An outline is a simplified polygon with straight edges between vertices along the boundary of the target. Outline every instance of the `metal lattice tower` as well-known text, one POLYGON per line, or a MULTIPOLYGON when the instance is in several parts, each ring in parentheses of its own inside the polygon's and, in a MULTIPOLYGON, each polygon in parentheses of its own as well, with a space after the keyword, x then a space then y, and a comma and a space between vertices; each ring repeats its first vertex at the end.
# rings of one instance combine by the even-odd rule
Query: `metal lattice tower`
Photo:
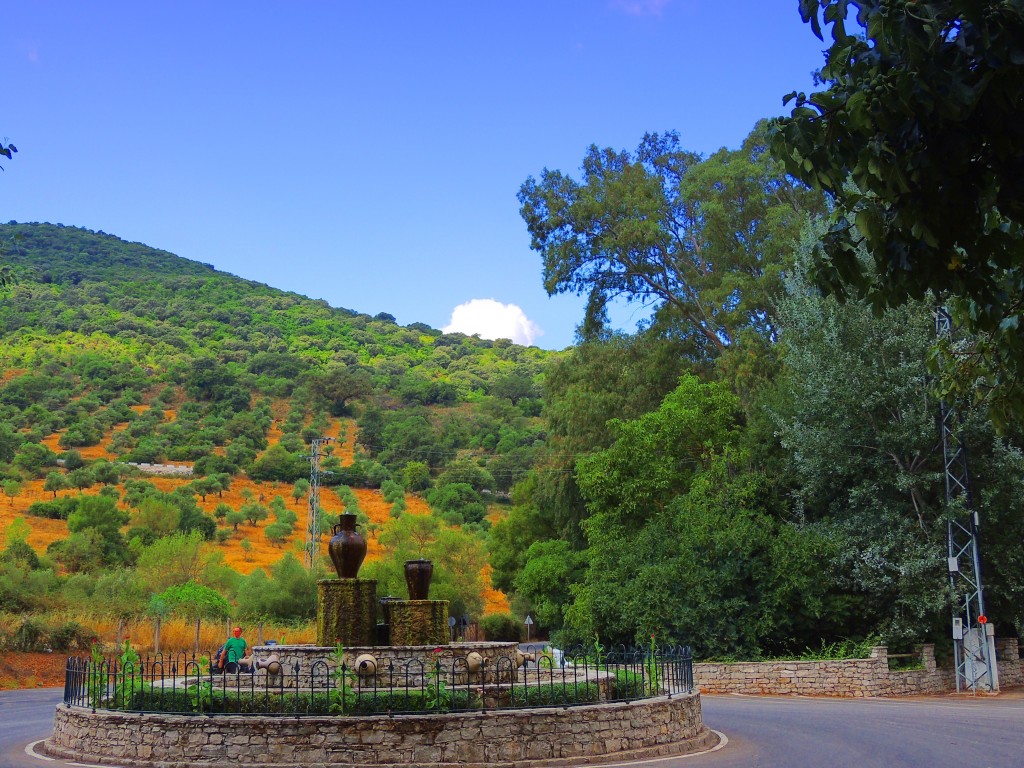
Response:
MULTIPOLYGON (((953 636, 957 691, 998 690, 998 676, 994 654, 994 645, 986 631, 986 619, 977 532, 979 520, 972 495, 966 448, 962 438, 960 420, 956 408, 944 400, 940 404, 947 518, 947 559, 953 608, 953 636), (963 498, 966 516, 956 514, 954 501, 963 498)), ((945 308, 939 308, 936 313, 936 336, 941 339, 952 336, 952 320, 945 308)))
POLYGON ((323 455, 322 448, 335 439, 330 437, 312 439, 311 446, 311 454, 307 457, 310 461, 310 472, 307 527, 305 546, 305 558, 308 569, 313 572, 319 550, 320 533, 318 529, 320 480, 321 476, 320 460, 323 455))

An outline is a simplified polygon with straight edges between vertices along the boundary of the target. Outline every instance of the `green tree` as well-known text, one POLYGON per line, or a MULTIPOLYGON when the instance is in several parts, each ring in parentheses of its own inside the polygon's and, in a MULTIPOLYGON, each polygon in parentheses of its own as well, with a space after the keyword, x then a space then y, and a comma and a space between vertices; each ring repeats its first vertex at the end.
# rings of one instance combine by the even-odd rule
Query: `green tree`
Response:
POLYGON ((156 537, 168 536, 178 529, 181 518, 181 511, 179 507, 172 503, 154 496, 143 499, 140 503, 134 517, 134 525, 152 531, 156 537))
POLYGON ((116 643, 121 644, 125 624, 145 616, 152 589, 139 579, 135 571, 123 568, 116 568, 105 572, 99 575, 89 602, 89 608, 102 616, 110 617, 117 620, 116 643))
POLYGON ((564 610, 571 602, 571 586, 582 581, 586 562, 584 554, 573 550, 569 542, 562 540, 535 541, 525 552, 525 564, 515 577, 514 588, 517 596, 528 601, 532 616, 541 628, 560 628, 564 625, 564 610))
POLYGON ((201 533, 195 531, 190 533, 177 532, 158 539, 140 551, 136 563, 136 578, 149 589, 155 592, 158 588, 201 581, 209 559, 204 550, 204 538, 201 533))
POLYGON ((201 624, 202 619, 221 619, 229 616, 230 606, 220 593, 210 588, 191 582, 172 586, 152 597, 150 605, 156 609, 165 610, 170 613, 180 615, 195 623, 195 634, 194 649, 198 654, 199 648, 201 624))
POLYGON ((280 546, 285 543, 292 532, 292 527, 284 523, 279 522, 275 522, 266 526, 264 530, 264 534, 268 541, 275 546, 280 546))
POLYGON ((270 617, 285 621, 308 620, 315 616, 316 576, 305 568, 290 553, 286 553, 280 560, 271 567, 269 576, 261 569, 256 569, 239 583, 239 594, 247 596, 241 608, 245 616, 252 618, 270 617))
POLYGON ((257 480, 284 482, 295 482, 309 471, 306 461, 290 453, 282 445, 278 444, 271 447, 253 463, 248 473, 252 479, 257 480))
POLYGON ((682 149, 677 133, 646 134, 634 154, 590 147, 584 159, 580 182, 557 171, 544 170, 539 181, 529 177, 519 192, 522 214, 531 235, 531 247, 542 254, 544 285, 549 294, 571 292, 588 297, 583 337, 593 338, 603 330, 606 303, 616 296, 651 306, 686 335, 698 355, 713 357, 734 341, 744 327, 770 332, 770 300, 791 243, 795 242, 807 211, 821 208, 821 198, 792 181, 766 151, 764 125, 758 125, 738 152, 721 151, 707 160, 682 149))
POLYGON ((230 508, 226 513, 226 520, 227 524, 231 525, 236 532, 239 525, 246 521, 246 514, 240 510, 235 510, 230 508))
POLYGON ((448 483, 448 484, 428 490, 426 496, 428 502, 433 510, 451 524, 460 525, 467 523, 478 523, 486 517, 487 509, 479 493, 469 483, 448 483))
POLYGON ((14 499, 21 493, 22 485, 18 480, 7 480, 3 482, 3 492, 9 499, 9 504, 13 506, 14 499))
POLYGON ((47 474, 44 483, 44 490, 53 494, 53 498, 57 498, 57 492, 68 488, 69 486, 64 474, 58 471, 54 471, 47 474))
POLYGON ((366 396, 371 390, 372 381, 369 371, 359 366, 352 366, 331 364, 322 373, 308 377, 310 390, 327 401, 333 414, 337 416, 345 413, 348 401, 366 396))
POLYGON ((402 476, 405 487, 411 491, 420 491, 424 490, 430 486, 431 479, 429 466, 426 463, 418 461, 409 461, 404 466, 402 470, 402 476))
MULTIPOLYGON (((837 635, 876 631, 891 641, 910 642, 945 632, 948 610, 942 447, 936 423, 938 404, 928 397, 929 384, 925 364, 933 333, 932 310, 927 304, 911 301, 877 315, 864 303, 817 296, 798 267, 794 274, 790 294, 780 307, 784 339, 784 394, 771 405, 775 431, 784 449, 797 507, 808 529, 836 545, 832 557, 823 564, 822 576, 842 598, 828 614, 837 635)), ((982 410, 968 412, 964 430, 986 526, 999 532, 985 535, 982 557, 998 565, 985 567, 990 618, 1005 624, 1020 624, 1021 611, 1014 602, 1024 591, 1024 565, 1006 549, 1024 525, 1024 498, 1013 468, 1021 465, 1018 449, 994 438, 993 427, 982 410)))
POLYGON ((95 483, 95 477, 90 467, 81 467, 68 473, 67 479, 69 484, 73 487, 82 490, 89 488, 95 483))
POLYGON ((811 94, 789 94, 796 101, 790 117, 776 121, 772 150, 795 176, 828 193, 835 202, 813 275, 817 283, 838 296, 866 298, 876 309, 935 294, 948 305, 960 325, 977 335, 966 355, 949 354, 954 380, 947 385, 995 395, 997 416, 1024 415, 1024 399, 1021 395, 1024 351, 1019 328, 1024 290, 1024 171, 1019 148, 1024 141, 1018 106, 1024 97, 1024 9, 1019 2, 948 0, 867 0, 856 3, 857 16, 848 18, 846 0, 800 0, 800 13, 820 39, 823 19, 833 39, 820 75, 826 90, 811 94), (861 258, 862 243, 871 257, 861 258))
POLYGON ((269 509, 262 504, 250 502, 242 506, 240 511, 244 518, 250 525, 255 526, 259 521, 266 520, 269 516, 269 509))
POLYGON ((295 504, 299 503, 300 499, 308 495, 310 487, 309 481, 304 478, 299 478, 293 485, 291 495, 295 504))
POLYGON ((72 535, 69 540, 73 539, 75 534, 88 534, 92 543, 99 546, 99 554, 102 563, 115 565, 125 562, 129 556, 120 530, 128 521, 128 514, 118 508, 114 500, 104 496, 82 496, 78 498, 77 507, 68 517, 68 530, 72 535))
POLYGON ((6 423, 0 423, 0 462, 7 463, 11 462, 14 458, 19 448, 22 444, 22 437, 6 423))
POLYGON ((31 476, 38 478, 45 477, 48 468, 56 466, 57 460, 56 454, 45 446, 35 443, 23 443, 12 461, 14 465, 31 476))

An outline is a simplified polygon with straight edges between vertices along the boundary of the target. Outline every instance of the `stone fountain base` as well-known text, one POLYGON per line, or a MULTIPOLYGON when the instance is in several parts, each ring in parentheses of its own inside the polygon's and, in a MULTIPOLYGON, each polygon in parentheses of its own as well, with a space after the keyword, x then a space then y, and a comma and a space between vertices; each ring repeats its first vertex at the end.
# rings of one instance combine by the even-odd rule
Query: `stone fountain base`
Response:
MULTIPOLYGON (((381 688, 422 686, 439 662, 445 675, 465 671, 465 658, 474 652, 479 654, 484 662, 479 680, 485 684, 508 683, 518 676, 517 642, 460 642, 441 645, 389 646, 345 646, 343 650, 344 663, 349 669, 356 670, 356 659, 363 654, 371 654, 376 660, 376 685, 381 688)), ((272 645, 253 648, 257 657, 265 658, 273 654, 279 658, 283 671, 282 684, 317 687, 326 685, 328 680, 333 680, 333 671, 336 666, 336 647, 323 647, 308 645, 272 645)), ((374 686, 374 677, 363 678, 362 685, 370 687, 374 686)), ((261 670, 257 675, 258 679, 265 673, 261 670)))
POLYGON ((436 600, 408 600, 389 603, 390 633, 391 644, 398 646, 447 646, 449 642, 449 602, 436 600))
POLYGON ((376 580, 352 579, 328 579, 318 581, 317 614, 317 645, 322 646, 332 646, 336 644, 367 646, 373 645, 376 640, 376 615, 377 609, 376 580))

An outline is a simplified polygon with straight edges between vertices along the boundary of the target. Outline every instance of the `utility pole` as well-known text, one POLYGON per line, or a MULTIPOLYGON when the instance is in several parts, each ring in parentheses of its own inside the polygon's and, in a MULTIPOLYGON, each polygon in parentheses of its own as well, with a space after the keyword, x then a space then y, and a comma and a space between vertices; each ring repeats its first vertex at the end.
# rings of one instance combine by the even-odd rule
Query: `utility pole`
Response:
POLYGON ((308 509, 307 528, 305 546, 305 558, 307 566, 311 572, 314 570, 317 557, 319 553, 320 534, 318 525, 320 506, 319 502, 320 480, 321 476, 320 459, 325 454, 321 451, 328 443, 333 442, 335 438, 327 437, 313 439, 311 443, 311 454, 307 457, 310 461, 310 485, 308 501, 308 509))
MULTIPOLYGON (((994 639, 994 627, 987 622, 977 537, 979 518, 973 502, 966 448, 962 438, 960 419, 955 407, 943 400, 940 404, 947 518, 947 561, 953 610, 952 630, 957 691, 995 691, 999 689, 994 639), (955 511, 955 500, 963 498, 966 516, 955 511)), ((939 339, 952 337, 951 316, 943 306, 936 311, 936 334, 939 339)))

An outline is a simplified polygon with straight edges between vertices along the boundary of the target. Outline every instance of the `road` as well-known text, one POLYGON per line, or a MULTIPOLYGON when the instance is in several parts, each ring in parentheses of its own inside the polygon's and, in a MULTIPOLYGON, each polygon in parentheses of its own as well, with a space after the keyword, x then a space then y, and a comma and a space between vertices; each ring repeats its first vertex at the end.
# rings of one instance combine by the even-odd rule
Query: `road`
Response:
POLYGON ((51 688, 8 691, 0 692, 0 767, 7 768, 58 766, 58 762, 45 762, 29 757, 24 751, 27 744, 46 737, 52 729, 54 708, 62 700, 63 690, 51 688))
POLYGON ((1024 698, 1018 692, 987 699, 963 698, 951 696, 907 699, 833 699, 788 697, 704 696, 702 702, 705 724, 726 734, 730 743, 721 751, 691 759, 674 761, 682 768, 903 768, 1019 768, 1024 767, 1024 698))
MULTIPOLYGON (((985 699, 949 697, 857 700, 784 697, 704 696, 703 703, 705 723, 729 737, 726 747, 709 754, 647 762, 651 768, 947 768, 1024 768, 1024 694, 1018 692, 985 699)), ((62 693, 57 689, 0 692, 0 768, 66 768, 69 764, 58 761, 45 761, 26 755, 25 746, 49 735, 54 709, 62 693)))

